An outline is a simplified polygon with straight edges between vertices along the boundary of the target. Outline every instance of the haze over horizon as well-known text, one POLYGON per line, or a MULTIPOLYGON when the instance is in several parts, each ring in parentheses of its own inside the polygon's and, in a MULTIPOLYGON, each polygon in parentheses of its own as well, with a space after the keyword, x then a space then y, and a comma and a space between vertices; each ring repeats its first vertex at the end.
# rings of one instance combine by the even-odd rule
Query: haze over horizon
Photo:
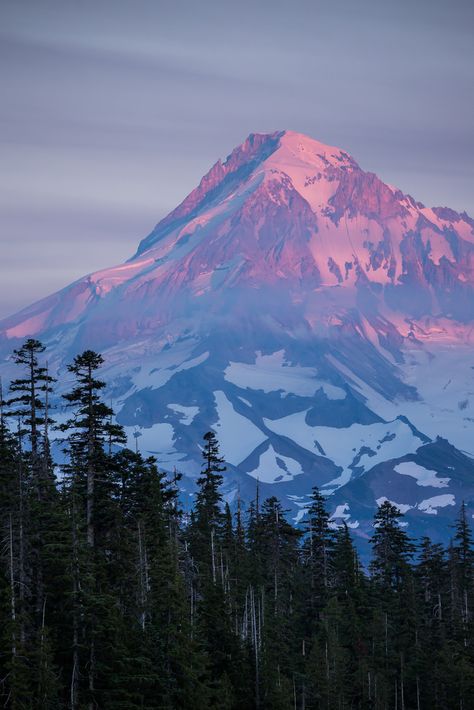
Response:
POLYGON ((289 7, 279 2, 229 4, 206 1, 199 6, 199 16, 189 2, 100 3, 16 2, 4 0, 0 9, 1 88, 3 97, 0 220, 3 266, 0 288, 0 317, 6 316, 89 272, 123 261, 134 253, 140 240, 197 185, 202 176, 219 157, 223 158, 250 133, 292 129, 346 150, 365 168, 430 206, 445 205, 474 215, 473 125, 474 7, 468 2, 401 2, 395 6, 367 0, 356 5, 340 0, 329 4, 302 0, 289 7))

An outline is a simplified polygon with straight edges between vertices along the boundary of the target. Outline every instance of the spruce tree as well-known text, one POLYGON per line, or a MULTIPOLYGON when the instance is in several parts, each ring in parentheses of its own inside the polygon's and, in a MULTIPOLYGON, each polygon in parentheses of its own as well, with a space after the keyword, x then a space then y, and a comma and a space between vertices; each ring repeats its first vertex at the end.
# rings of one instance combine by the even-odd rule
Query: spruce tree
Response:
POLYGON ((407 569, 410 560, 414 552, 414 545, 400 525, 400 520, 404 515, 389 501, 385 501, 378 509, 374 517, 374 527, 375 531, 370 541, 373 549, 373 556, 370 566, 373 580, 385 590, 397 590, 403 578, 403 574, 407 569))
POLYGON ((49 374, 47 366, 39 363, 39 356, 45 352, 45 346, 36 339, 28 339, 19 349, 14 351, 13 360, 15 364, 24 370, 23 376, 12 381, 10 385, 10 390, 13 396, 8 400, 9 416, 21 420, 30 441, 32 458, 35 465, 40 452, 41 427, 48 424, 48 412, 45 413, 46 406, 45 399, 52 390, 51 384, 55 381, 49 374))
MULTIPOLYGON (((12 573, 16 571, 17 602, 15 610, 21 649, 16 655, 29 665, 29 674, 31 707, 40 707, 45 698, 53 708, 57 694, 56 671, 48 638, 53 621, 50 613, 53 609, 57 583, 52 571, 60 559, 58 554, 52 551, 51 544, 60 546, 60 542, 48 537, 53 527, 52 520, 61 516, 56 506, 57 492, 49 445, 48 428, 52 421, 49 415, 49 398, 54 380, 48 373, 47 367, 39 362, 45 348, 38 340, 28 339, 20 349, 14 351, 13 361, 21 371, 20 377, 12 381, 10 387, 11 396, 7 402, 6 413, 2 403, 1 420, 2 437, 5 441, 5 415, 14 421, 17 426, 17 441, 15 501, 11 510, 10 531, 14 538, 12 546, 12 573)), ((14 671, 11 678, 18 677, 14 671)))
POLYGON ((300 647, 301 640, 297 632, 297 587, 299 579, 298 563, 299 559, 299 542, 301 533, 290 524, 280 503, 275 496, 264 501, 260 516, 260 549, 263 568, 263 584, 261 592, 261 609, 256 608, 260 616, 259 623, 261 627, 261 670, 262 688, 261 692, 263 707, 286 708, 293 694, 293 676, 297 668, 296 649, 300 647))
POLYGON ((461 505, 458 518, 456 522, 453 548, 456 556, 456 560, 459 601, 460 612, 463 624, 466 629, 471 625, 473 614, 474 572, 474 553, 473 534, 468 522, 465 503, 464 500, 461 505))
POLYGON ((110 450, 111 445, 125 442, 124 430, 112 421, 113 412, 102 400, 100 394, 106 384, 95 376, 103 361, 102 356, 89 350, 76 357, 68 369, 75 379, 75 385, 71 391, 63 396, 73 414, 60 428, 67 436, 66 444, 69 462, 65 468, 68 482, 72 543, 72 600, 73 610, 72 639, 73 655, 71 673, 71 704, 75 709, 83 701, 92 709, 97 700, 96 678, 109 672, 107 664, 108 626, 114 623, 114 608, 108 581, 110 550, 118 504, 115 495, 116 484, 110 450), (87 676, 85 685, 80 681, 87 676))
POLYGON ((378 509, 374 517, 374 533, 371 540, 373 555, 370 567, 373 586, 373 603, 376 609, 374 620, 375 642, 373 646, 373 664, 380 677, 379 688, 382 697, 389 698, 393 691, 398 702, 406 706, 415 695, 414 678, 416 671, 414 667, 412 650, 416 642, 416 599, 413 573, 410 562, 416 548, 400 524, 400 520, 403 516, 396 506, 386 500, 378 509))
POLYGON ((204 437, 202 474, 197 480, 198 490, 190 527, 187 536, 191 556, 196 573, 192 583, 191 592, 195 607, 195 633, 201 640, 209 659, 209 671, 211 683, 211 706, 231 708, 235 700, 234 692, 236 676, 240 662, 240 646, 232 625, 232 611, 229 592, 229 576, 226 572, 223 555, 225 546, 232 542, 228 539, 234 535, 225 525, 226 519, 220 487, 223 481, 222 473, 226 470, 223 459, 220 454, 216 435, 212 432, 207 432, 204 437))
POLYGON ((322 608, 327 600, 331 573, 329 560, 334 543, 334 532, 329 525, 329 515, 326 509, 325 500, 318 488, 314 486, 311 496, 311 502, 307 512, 303 552, 308 588, 308 611, 310 622, 314 625, 322 608))
POLYGON ((449 605, 450 601, 448 564, 443 546, 438 543, 432 543, 428 537, 424 537, 419 544, 419 556, 415 571, 418 598, 417 611, 417 632, 413 654, 416 660, 415 681, 417 705, 436 708, 443 705, 441 700, 445 692, 442 679, 445 674, 444 663, 446 658, 447 632, 446 623, 449 617, 449 605))

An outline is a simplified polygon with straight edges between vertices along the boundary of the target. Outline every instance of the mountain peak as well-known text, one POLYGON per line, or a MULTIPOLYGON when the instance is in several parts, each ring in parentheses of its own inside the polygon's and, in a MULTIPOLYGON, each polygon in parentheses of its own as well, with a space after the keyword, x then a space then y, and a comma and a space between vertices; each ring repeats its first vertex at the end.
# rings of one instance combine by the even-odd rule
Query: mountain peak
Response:
MULTIPOLYGON (((416 316, 441 312, 466 320, 474 313, 471 297, 472 283, 471 253, 474 246, 473 222, 447 208, 430 210, 403 193, 383 183, 375 174, 363 171, 348 153, 293 130, 251 134, 223 160, 218 160, 204 176, 198 185, 140 244, 137 252, 126 264, 92 274, 68 288, 68 299, 55 295, 5 322, 7 338, 40 332, 45 322, 68 323, 99 304, 98 315, 110 308, 112 316, 106 321, 111 343, 116 336, 115 298, 136 304, 136 311, 120 329, 133 332, 171 321, 175 297, 185 307, 188 298, 211 298, 240 289, 277 289, 279 295, 287 293, 291 309, 296 302, 304 303, 316 290, 329 289, 331 296, 343 288, 349 301, 354 297, 348 292, 370 283, 374 299, 382 299, 384 307, 416 316), (152 292, 160 298, 160 314, 156 313, 152 292), (142 310, 142 299, 149 314, 142 310), (171 304, 168 314, 164 303, 171 304)), ((317 311, 305 314, 309 323, 324 321, 327 316, 317 311)))
POLYGON ((140 244, 135 256, 140 256, 173 230, 195 217, 201 211, 218 202, 222 202, 239 187, 247 183, 251 177, 266 175, 272 177, 277 173, 291 178, 295 184, 302 187, 327 171, 332 181, 334 171, 359 169, 352 157, 337 147, 327 145, 298 132, 286 130, 270 133, 251 133, 244 142, 235 148, 223 162, 219 159, 202 178, 199 184, 170 214, 166 216, 140 244))
POLYGON ((472 479, 472 463, 435 439, 439 434, 466 452, 472 446, 472 346, 474 314, 474 221, 447 208, 428 208, 360 168, 348 153, 293 131, 251 134, 224 159, 217 161, 183 202, 160 222, 129 262, 91 274, 0 323, 0 357, 6 357, 26 337, 36 337, 47 345, 53 374, 85 348, 104 352, 111 397, 119 404, 118 416, 133 438, 139 429, 141 450, 159 455, 160 464, 192 476, 200 470, 202 432, 215 428, 230 472, 229 494, 240 485, 253 495, 255 477, 269 489, 274 482, 300 521, 312 484, 333 493, 337 514, 366 535, 370 505, 386 498, 406 506, 412 516, 422 516, 422 529, 474 489, 464 489, 464 482, 472 479))
POLYGON ((324 159, 331 163, 340 163, 344 160, 350 160, 352 164, 356 165, 355 161, 345 152, 337 147, 326 144, 301 133, 289 130, 285 130, 282 134, 280 140, 280 150, 284 151, 288 151, 285 155, 289 157, 288 152, 291 152, 294 156, 298 156, 303 162, 313 162, 317 159, 324 159))

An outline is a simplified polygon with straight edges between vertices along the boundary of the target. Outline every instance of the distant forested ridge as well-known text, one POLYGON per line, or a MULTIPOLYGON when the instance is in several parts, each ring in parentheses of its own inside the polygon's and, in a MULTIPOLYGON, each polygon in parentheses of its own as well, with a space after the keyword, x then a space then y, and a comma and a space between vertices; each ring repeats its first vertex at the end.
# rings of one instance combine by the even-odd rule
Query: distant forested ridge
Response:
POLYGON ((0 396, 0 705, 11 709, 170 709, 269 710, 356 709, 393 710, 474 709, 474 551, 471 526, 462 504, 448 549, 427 539, 411 540, 404 528, 401 512, 387 500, 375 512, 370 568, 363 570, 347 526, 332 529, 322 494, 315 488, 303 527, 293 527, 276 496, 260 501, 258 485, 253 502, 245 510, 239 502, 232 511, 220 493, 225 469, 214 432, 204 434, 202 467, 191 512, 182 511, 179 492, 180 473, 165 474, 153 459, 125 447, 125 435, 103 398, 104 383, 100 378, 101 355, 86 350, 69 365, 70 391, 63 396, 68 415, 56 425, 50 404, 56 383, 48 372, 43 344, 30 338, 13 355, 19 375, 0 396), (59 471, 50 453, 50 436, 57 438, 60 428, 65 457, 59 471))

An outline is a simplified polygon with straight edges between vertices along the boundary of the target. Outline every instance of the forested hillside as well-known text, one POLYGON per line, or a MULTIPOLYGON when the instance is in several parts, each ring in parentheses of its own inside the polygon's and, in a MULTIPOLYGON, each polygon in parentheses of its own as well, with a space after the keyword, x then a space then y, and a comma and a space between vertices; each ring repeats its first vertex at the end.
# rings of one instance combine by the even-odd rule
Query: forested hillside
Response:
POLYGON ((215 433, 205 433, 202 444, 202 470, 190 514, 181 505, 178 471, 169 476, 155 461, 125 447, 125 435, 102 396, 105 385, 100 378, 101 355, 88 350, 75 358, 68 371, 75 384, 63 398, 69 415, 56 424, 51 404, 55 383, 48 372, 43 345, 29 339, 13 355, 19 375, 1 394, 0 441, 0 698, 2 706, 16 710, 48 708, 132 710, 136 708, 250 710, 437 709, 467 710, 474 707, 474 554, 471 523, 462 504, 448 549, 427 539, 413 540, 406 533, 401 512, 386 500, 375 513, 370 567, 363 569, 347 526, 335 527, 325 509, 325 499, 315 487, 309 512, 298 529, 292 525, 277 497, 260 500, 258 485, 251 506, 225 504, 220 489, 226 473, 215 433), (50 450, 50 439, 63 437, 64 463, 55 466, 50 450))

